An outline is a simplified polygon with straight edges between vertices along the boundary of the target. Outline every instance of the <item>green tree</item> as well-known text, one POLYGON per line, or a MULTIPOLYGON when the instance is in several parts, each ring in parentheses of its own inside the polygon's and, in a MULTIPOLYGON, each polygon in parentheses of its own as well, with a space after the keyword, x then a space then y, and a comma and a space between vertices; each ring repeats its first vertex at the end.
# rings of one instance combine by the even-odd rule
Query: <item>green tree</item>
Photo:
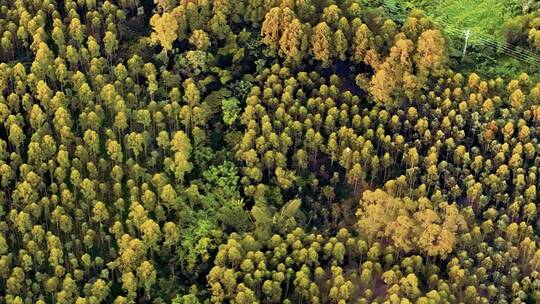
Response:
POLYGON ((239 100, 234 97, 222 100, 222 104, 221 104, 223 115, 223 120, 226 124, 230 126, 231 125, 237 120, 240 110, 239 105, 239 100))

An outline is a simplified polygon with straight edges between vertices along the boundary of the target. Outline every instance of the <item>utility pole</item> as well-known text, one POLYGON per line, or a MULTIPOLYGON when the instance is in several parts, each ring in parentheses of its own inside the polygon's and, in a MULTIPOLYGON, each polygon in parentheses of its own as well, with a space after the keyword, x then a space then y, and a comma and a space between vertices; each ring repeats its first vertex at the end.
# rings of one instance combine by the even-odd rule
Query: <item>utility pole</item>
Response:
POLYGON ((463 61, 465 57, 467 49, 470 36, 470 29, 467 29, 465 32, 465 42, 463 50, 462 57, 461 61, 463 61))

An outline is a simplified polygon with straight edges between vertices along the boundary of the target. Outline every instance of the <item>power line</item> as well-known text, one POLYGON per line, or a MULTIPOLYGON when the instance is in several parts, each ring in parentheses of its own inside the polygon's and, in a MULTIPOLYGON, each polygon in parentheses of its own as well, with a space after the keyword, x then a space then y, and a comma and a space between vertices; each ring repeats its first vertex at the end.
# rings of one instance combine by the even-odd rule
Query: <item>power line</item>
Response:
MULTIPOLYGON (((447 34, 447 36, 461 39, 466 37, 467 43, 479 46, 486 46, 515 59, 526 62, 530 64, 540 66, 540 56, 535 52, 504 42, 499 41, 487 35, 480 33, 473 33, 467 28, 462 28, 442 20, 432 20, 433 22, 439 25, 440 29, 447 34)), ((411 9, 395 1, 389 0, 372 0, 374 4, 384 8, 388 12, 401 21, 406 19, 410 12, 411 9)))

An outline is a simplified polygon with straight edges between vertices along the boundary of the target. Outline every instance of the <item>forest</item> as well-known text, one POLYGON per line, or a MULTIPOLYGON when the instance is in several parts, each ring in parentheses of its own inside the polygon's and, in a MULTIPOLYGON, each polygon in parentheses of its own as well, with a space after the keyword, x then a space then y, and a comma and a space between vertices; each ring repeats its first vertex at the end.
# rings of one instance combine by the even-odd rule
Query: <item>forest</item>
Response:
POLYGON ((439 304, 540 303, 540 218, 537 211, 540 164, 540 68, 511 58, 503 51, 472 44, 462 57, 463 42, 449 37, 438 20, 455 23, 533 53, 540 51, 540 5, 535 1, 501 1, 295 0, 2 0, 0 10, 0 304, 118 304, 139 303, 204 304, 220 303, 439 304), (383 3, 406 5, 407 15, 396 19, 383 3))

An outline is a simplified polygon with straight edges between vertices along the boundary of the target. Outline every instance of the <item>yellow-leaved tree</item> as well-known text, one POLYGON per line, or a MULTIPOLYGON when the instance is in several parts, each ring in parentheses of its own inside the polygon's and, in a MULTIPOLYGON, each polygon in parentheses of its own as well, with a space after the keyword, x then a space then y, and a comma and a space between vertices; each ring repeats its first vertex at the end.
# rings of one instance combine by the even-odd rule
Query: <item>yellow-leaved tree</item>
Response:
POLYGON ((153 44, 160 44, 166 52, 171 51, 173 42, 178 38, 177 34, 178 26, 178 22, 171 13, 166 12, 161 15, 156 14, 150 19, 150 23, 154 31, 151 35, 150 39, 153 44))
POLYGON ((406 197, 402 199, 394 197, 381 189, 373 191, 365 191, 362 196, 360 207, 356 213, 358 218, 357 227, 360 233, 367 241, 371 242, 388 240, 394 246, 405 253, 418 252, 431 256, 439 256, 443 258, 453 251, 459 234, 467 230, 467 223, 455 204, 450 205, 446 203, 440 204, 438 209, 430 209, 425 202, 416 201, 406 197))

